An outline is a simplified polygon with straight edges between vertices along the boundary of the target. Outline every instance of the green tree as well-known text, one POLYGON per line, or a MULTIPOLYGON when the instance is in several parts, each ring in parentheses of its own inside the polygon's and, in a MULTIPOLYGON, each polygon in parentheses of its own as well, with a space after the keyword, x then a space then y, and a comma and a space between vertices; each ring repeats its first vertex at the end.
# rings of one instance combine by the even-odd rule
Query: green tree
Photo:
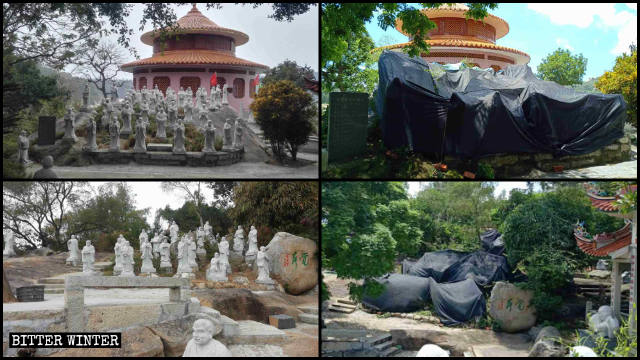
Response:
POLYGON ((620 56, 616 58, 616 63, 612 71, 605 72, 596 82, 595 87, 604 93, 608 94, 615 93, 622 94, 627 104, 627 113, 629 117, 629 122, 637 127, 637 47, 634 45, 630 45, 630 54, 624 53, 620 56))
POLYGON ((409 200, 396 200, 389 202, 389 205, 381 204, 377 205, 375 211, 376 218, 391 231, 391 235, 396 243, 396 252, 401 255, 416 256, 422 244, 423 232, 420 226, 425 220, 420 212, 411 208, 409 200))
POLYGON ((275 67, 270 69, 262 80, 262 84, 264 85, 276 82, 282 80, 289 80, 295 83, 299 88, 304 88, 305 83, 304 78, 314 79, 315 78, 313 69, 308 66, 299 66, 294 60, 285 60, 284 62, 279 64, 275 67))
POLYGON ((582 78, 586 70, 587 64, 587 59, 582 54, 572 55, 570 51, 566 49, 559 48, 545 58, 544 58, 537 68, 538 74, 541 79, 555 82, 561 85, 569 85, 582 83, 582 78))
MULTIPOLYGON (((169 223, 175 221, 179 227, 185 232, 201 226, 199 221, 198 212, 193 201, 187 200, 179 209, 171 209, 168 205, 163 209, 157 209, 153 228, 154 232, 163 230, 161 226, 164 220, 169 223)), ((208 220, 214 235, 218 233, 224 235, 231 231, 233 226, 233 222, 229 214, 229 210, 212 205, 205 204, 200 206, 200 211, 205 222, 208 220)))
POLYGON ((339 61, 329 62, 327 66, 322 69, 322 73, 323 91, 327 92, 334 91, 347 91, 372 93, 378 80, 378 74, 377 70, 372 68, 376 61, 375 57, 371 52, 374 47, 373 41, 365 31, 358 36, 355 35, 347 38, 347 48, 345 54, 339 61))
POLYGON ((234 188, 234 195, 233 199, 234 207, 230 210, 230 214, 235 224, 243 225, 243 228, 248 229, 251 225, 255 225, 258 232, 258 243, 265 246, 276 233, 282 231, 309 238, 317 241, 319 191, 317 182, 302 181, 298 182, 272 182, 244 182, 237 184, 234 188))
POLYGON ((311 117, 316 113, 316 109, 312 106, 313 101, 311 96, 292 82, 288 80, 280 80, 263 86, 250 106, 255 115, 256 121, 263 131, 265 138, 269 140, 273 155, 282 162, 286 156, 284 150, 288 150, 295 162, 299 146, 305 144, 312 131, 311 117))

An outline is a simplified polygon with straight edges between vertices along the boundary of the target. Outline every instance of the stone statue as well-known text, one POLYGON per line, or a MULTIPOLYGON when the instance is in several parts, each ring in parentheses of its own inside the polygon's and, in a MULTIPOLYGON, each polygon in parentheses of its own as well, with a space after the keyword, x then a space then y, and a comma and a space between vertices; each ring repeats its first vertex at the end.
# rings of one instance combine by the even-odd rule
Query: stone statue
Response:
POLYGON ((114 249, 115 257, 115 264, 113 270, 113 274, 114 276, 119 275, 122 271, 122 254, 123 246, 124 242, 123 241, 124 239, 121 233, 120 235, 117 239, 114 249))
POLYGON ((198 256, 206 257, 206 251, 204 243, 204 231, 203 227, 199 227, 196 233, 197 235, 197 248, 196 252, 198 256))
POLYGON ((175 99, 172 98, 169 102, 168 107, 168 114, 169 128, 174 129, 176 125, 177 117, 177 103, 176 105, 175 99))
POLYGON ((214 146, 215 132, 212 121, 208 119, 207 124, 207 126, 205 130, 205 145, 203 151, 205 153, 211 153, 215 152, 214 146))
POLYGON ((615 333, 620 325, 618 320, 616 319, 610 306, 604 305, 599 308, 598 312, 589 319, 589 328, 600 336, 605 337, 610 339, 615 338, 615 333))
POLYGON ((109 128, 110 140, 110 146, 109 150, 115 152, 120 152, 119 143, 120 129, 120 125, 118 120, 114 119, 110 124, 109 128))
POLYGON ((243 130, 242 125, 241 127, 239 123, 236 119, 235 123, 235 127, 234 142, 233 146, 238 149, 242 149, 244 148, 244 144, 242 139, 243 137, 243 130))
POLYGON ((160 257, 161 255, 160 269, 161 271, 170 272, 172 271, 172 266, 170 258, 170 243, 167 241, 163 241, 161 245, 160 246, 160 257))
POLYGON ((224 130, 224 146, 229 148, 233 146, 232 141, 232 136, 231 131, 232 127, 229 123, 229 119, 227 119, 226 121, 225 119, 224 130))
POLYGON ((608 270, 608 263, 606 260, 602 259, 599 259, 596 266, 596 270, 608 270))
POLYGON ((254 282, 264 284, 274 284, 275 282, 270 278, 269 273, 269 260, 266 255, 265 247, 263 245, 257 253, 256 263, 258 270, 258 277, 254 282))
POLYGON ((212 235, 212 227, 209 223, 209 221, 206 221, 203 227, 204 233, 204 235, 206 239, 210 239, 212 235))
POLYGON ((178 241, 178 235, 179 227, 174 220, 169 228, 171 240, 171 243, 176 243, 174 242, 178 241))
POLYGON ((92 116, 89 117, 87 127, 87 142, 86 149, 90 151, 97 151, 98 149, 96 141, 96 136, 97 128, 92 113, 92 116))
POLYGON ((102 116, 100 125, 101 129, 108 129, 109 125, 109 116, 107 112, 103 110, 103 114, 102 116))
POLYGON ((156 137, 162 139, 166 139, 166 125, 167 117, 162 107, 156 117, 157 125, 157 130, 156 137))
POLYGON ((219 250, 221 258, 222 263, 226 268, 227 273, 231 273, 231 270, 230 265, 228 260, 229 252, 229 244, 225 236, 223 236, 219 244, 219 250))
POLYGON ((224 264, 221 263, 221 259, 217 251, 214 256, 211 260, 209 269, 207 270, 206 279, 210 281, 219 282, 224 282, 228 281, 227 272, 224 264))
POLYGON ((211 320, 207 319, 197 319, 193 325, 193 337, 187 344, 182 357, 232 357, 232 353, 228 350, 226 346, 213 338, 213 334, 215 333, 215 326, 211 320))
POLYGON ((186 153, 185 146, 184 129, 184 125, 182 124, 178 124, 175 129, 175 133, 173 145, 173 153, 176 154, 184 154, 186 153))
POLYGON ((193 271, 197 271, 198 270, 198 266, 196 258, 197 258, 197 245, 195 241, 189 235, 188 239, 189 245, 189 264, 193 270, 193 271))
POLYGON ((144 121, 140 121, 136 123, 135 143, 133 151, 136 153, 146 153, 147 150, 146 145, 146 125, 144 121))
POLYGON ((234 236, 233 251, 237 253, 242 254, 242 253, 244 249, 244 232, 241 225, 238 225, 238 227, 236 231, 234 236))
POLYGON ((134 268, 134 262, 133 255, 134 253, 133 248, 125 238, 122 247, 122 273, 118 276, 127 277, 135 277, 134 268))
POLYGON ((141 244, 141 251, 142 263, 140 273, 157 273, 153 265, 152 260, 153 256, 152 251, 152 246, 149 241, 145 239, 141 244))
POLYGON ((95 257, 95 248, 91 245, 91 240, 87 240, 85 245, 82 250, 83 275, 92 276, 97 274, 94 269, 95 257))
POLYGON ((159 255, 160 251, 160 245, 162 242, 162 238, 161 240, 162 235, 160 233, 156 233, 154 237, 151 240, 152 247, 152 251, 154 255, 154 257, 157 257, 159 255))
POLYGON ((85 86, 82 97, 83 101, 82 111, 87 111, 88 107, 89 89, 89 87, 88 82, 85 86))
POLYGON ((18 162, 21 164, 27 164, 30 162, 28 152, 30 144, 27 131, 22 129, 18 137, 18 162))
POLYGON ((121 132, 121 133, 129 135, 132 131, 131 124, 131 115, 133 112, 130 104, 128 100, 127 102, 126 100, 124 108, 122 112, 123 124, 123 128, 121 132))
POLYGON ((15 244, 14 233, 9 229, 7 229, 4 233, 5 244, 4 245, 3 256, 12 257, 12 256, 16 256, 15 249, 15 244))
POLYGON ((186 101, 185 100, 184 110, 184 114, 185 114, 184 118, 184 122, 188 124, 189 123, 193 122, 193 108, 192 104, 190 100, 186 101))
POLYGON ((227 94, 228 90, 228 86, 226 83, 223 85, 222 92, 222 105, 226 105, 230 104, 228 103, 227 94))
POLYGON ((148 241, 148 233, 147 235, 146 230, 143 229, 139 236, 139 243, 141 246, 143 242, 148 241))
POLYGON ((257 231, 253 225, 252 224, 248 237, 248 243, 249 243, 247 252, 246 253, 247 256, 254 255, 256 255, 258 251, 257 244, 257 231))
POLYGON ((73 142, 77 141, 77 138, 75 134, 74 122, 72 109, 71 105, 67 107, 67 112, 64 117, 65 131, 65 135, 64 133, 63 139, 73 141, 73 142))
POLYGON ((52 155, 48 155, 43 158, 41 162, 42 168, 35 172, 32 179, 57 179, 58 177, 56 173, 52 169, 54 163, 52 155))
POLYGON ((141 111, 141 116, 143 120, 144 121, 148 122, 149 110, 149 106, 147 101, 145 100, 143 101, 142 101, 140 109, 141 111))
POLYGON ((180 277, 184 273, 192 273, 192 269, 190 265, 189 258, 189 249, 190 245, 185 236, 183 236, 178 245, 178 268, 176 273, 176 277, 180 277))
POLYGON ((81 260, 81 258, 80 251, 78 245, 78 241, 73 234, 70 239, 70 240, 67 241, 67 245, 69 252, 69 256, 66 260, 66 264, 71 264, 76 267, 81 260))

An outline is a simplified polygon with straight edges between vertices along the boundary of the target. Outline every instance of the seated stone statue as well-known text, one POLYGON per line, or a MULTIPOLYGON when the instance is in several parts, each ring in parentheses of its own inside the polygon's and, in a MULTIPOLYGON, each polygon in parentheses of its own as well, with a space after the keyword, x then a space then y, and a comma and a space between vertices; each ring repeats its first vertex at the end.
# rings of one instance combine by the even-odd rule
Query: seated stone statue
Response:
POLYGON ((211 260, 210 267, 207 271, 206 278, 210 281, 220 282, 221 281, 229 281, 226 272, 226 265, 222 263, 221 259, 217 251, 214 256, 211 260))
POLYGON ((231 357, 232 355, 225 345, 218 341, 212 338, 215 330, 215 326, 211 320, 205 319, 197 319, 193 325, 193 338, 188 342, 182 357, 231 357))
POLYGON ((618 321, 613 314, 612 307, 605 305, 600 307, 597 313, 591 317, 589 321, 589 328, 600 336, 608 338, 614 338, 616 330, 620 327, 619 321, 618 321))

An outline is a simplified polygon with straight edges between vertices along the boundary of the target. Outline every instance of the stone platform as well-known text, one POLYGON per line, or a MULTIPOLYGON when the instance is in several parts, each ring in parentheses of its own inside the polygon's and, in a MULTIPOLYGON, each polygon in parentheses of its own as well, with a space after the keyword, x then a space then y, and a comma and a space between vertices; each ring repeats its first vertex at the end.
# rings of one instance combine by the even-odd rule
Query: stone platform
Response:
POLYGON ((102 164, 127 164, 131 162, 148 165, 205 166, 219 166, 230 165, 242 161, 244 156, 244 150, 240 149, 228 149, 218 152, 211 153, 195 152, 187 152, 183 154, 175 154, 171 152, 163 151, 149 151, 145 153, 136 153, 131 150, 122 150, 115 152, 107 150, 89 151, 84 151, 84 155, 89 157, 93 163, 102 164))

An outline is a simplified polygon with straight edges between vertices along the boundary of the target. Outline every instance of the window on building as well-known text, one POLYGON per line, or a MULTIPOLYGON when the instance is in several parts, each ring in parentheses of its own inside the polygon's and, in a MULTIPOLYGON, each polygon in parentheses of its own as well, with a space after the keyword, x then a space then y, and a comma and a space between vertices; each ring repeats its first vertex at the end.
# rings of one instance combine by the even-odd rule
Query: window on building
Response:
POLYGON ((226 79, 223 77, 217 77, 217 84, 219 88, 222 88, 226 83, 226 79))
POLYGON ((146 77, 141 77, 139 80, 139 89, 141 90, 145 87, 147 86, 147 81, 146 77))
POLYGON ((180 80, 180 87, 184 88, 184 90, 187 90, 187 88, 191 88, 192 93, 195 94, 195 93, 200 86, 202 80, 198 77, 182 77, 180 80))
POLYGON ((244 79, 240 78, 236 78, 233 83, 233 93, 235 98, 242 98, 244 97, 245 87, 245 83, 244 79))
POLYGON ((170 85, 170 78, 165 76, 163 77, 154 77, 153 82, 153 87, 152 85, 153 90, 157 84, 159 90, 162 91, 163 95, 166 96, 166 91, 167 89, 170 85))

